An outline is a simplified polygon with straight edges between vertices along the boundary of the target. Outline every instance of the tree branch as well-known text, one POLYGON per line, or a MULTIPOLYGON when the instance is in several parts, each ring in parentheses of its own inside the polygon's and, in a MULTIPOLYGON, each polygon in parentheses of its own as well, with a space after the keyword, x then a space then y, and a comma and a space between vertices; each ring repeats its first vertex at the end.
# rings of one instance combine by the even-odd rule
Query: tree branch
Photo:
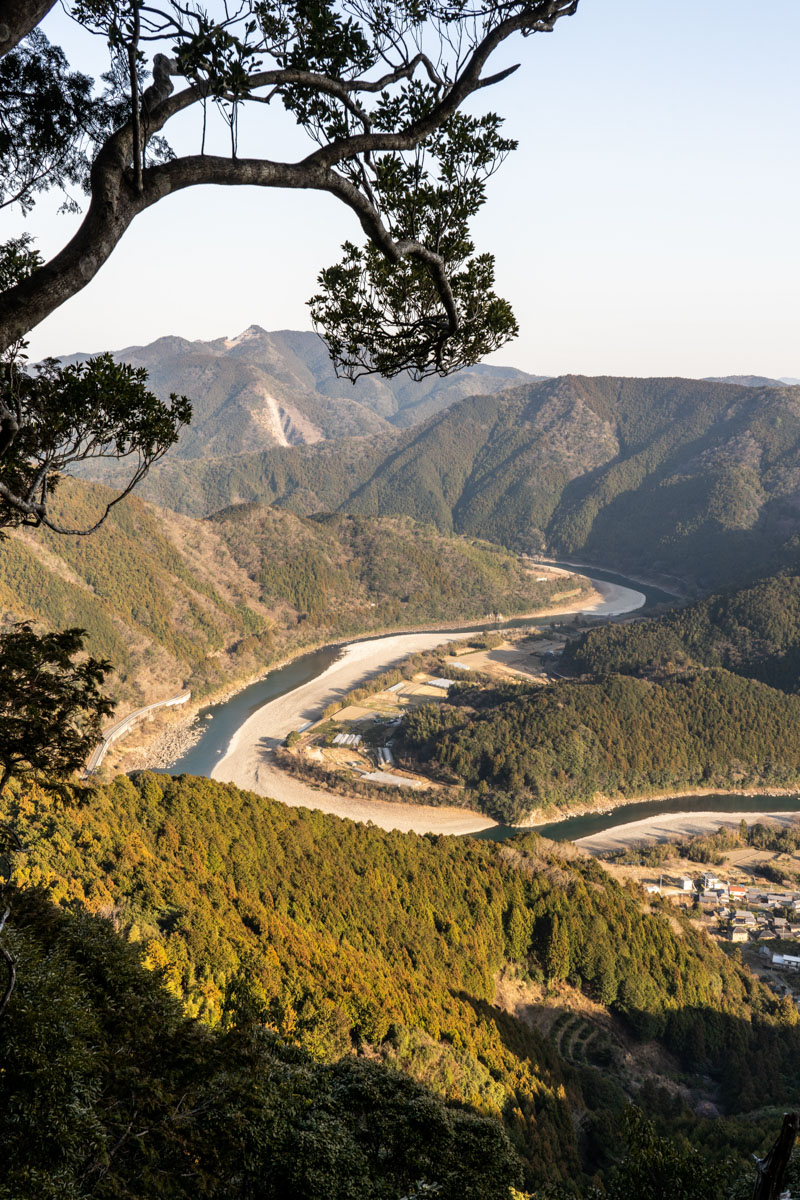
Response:
MULTIPOLYGON (((7 1007, 13 993, 16 981, 16 961, 11 953, 3 947, 0 947, 0 954, 5 962, 8 975, 7 984, 2 1000, 0 1000, 0 1018, 2 1017, 7 1007)), ((7 906, 0 921, 0 933, 1 935, 10 914, 10 910, 7 906)))
MULTIPOLYGON (((382 223, 371 198, 331 169, 338 163, 375 152, 411 150, 443 124, 474 91, 505 79, 514 67, 482 80, 481 71, 494 50, 512 34, 550 30, 558 18, 576 12, 580 0, 535 0, 492 27, 474 49, 459 76, 427 114, 398 132, 365 132, 332 141, 296 163, 280 163, 267 160, 234 160, 202 155, 185 157, 142 170, 140 189, 137 173, 130 170, 137 157, 132 121, 110 136, 100 151, 91 172, 91 202, 84 221, 70 242, 49 262, 0 296, 0 350, 7 348, 85 286, 105 262, 136 215, 169 194, 195 184, 244 185, 325 190, 339 197, 357 214, 366 233, 391 260, 413 256, 424 262, 431 272, 446 311, 451 329, 457 328, 457 317, 443 261, 431 250, 414 241, 395 242, 382 223)), ((352 108, 352 93, 376 91, 411 75, 421 65, 438 87, 445 87, 428 58, 422 52, 378 80, 344 80, 293 68, 254 73, 248 82, 251 89, 272 86, 304 86, 337 98, 352 108)), ((146 138, 159 131, 171 117, 212 95, 211 84, 197 83, 173 95, 171 76, 177 73, 176 63, 163 55, 154 56, 154 83, 142 95, 141 111, 146 115, 146 138)))
POLYGON ((776 1141, 764 1159, 757 1160, 757 1177, 752 1200, 778 1200, 794 1145, 800 1129, 800 1113, 788 1113, 784 1115, 781 1131, 776 1141))

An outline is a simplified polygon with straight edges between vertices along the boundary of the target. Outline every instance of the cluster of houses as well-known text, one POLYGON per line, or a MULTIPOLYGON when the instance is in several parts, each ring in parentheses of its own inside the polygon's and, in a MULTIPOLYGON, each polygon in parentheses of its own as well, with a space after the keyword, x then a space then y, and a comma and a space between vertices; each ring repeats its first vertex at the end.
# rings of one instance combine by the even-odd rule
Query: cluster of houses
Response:
MULTIPOLYGON (((745 943, 751 940, 792 939, 800 940, 800 893, 766 891, 761 888, 732 883, 719 879, 713 872, 705 871, 699 881, 689 876, 680 876, 672 882, 674 887, 701 904, 711 906, 707 911, 709 916, 713 915, 724 926, 731 941, 735 943, 745 943)), ((794 970, 792 956, 777 955, 775 964, 783 969, 794 970)), ((660 894, 661 886, 646 884, 646 891, 651 894, 660 894)))
MULTIPOLYGON (((760 888, 722 881, 711 872, 703 872, 698 889, 700 902, 714 905, 719 919, 726 923, 731 942, 745 943, 752 939, 763 940, 778 938, 800 938, 800 893, 766 891, 760 888), (789 916, 774 914, 777 908, 789 916), (736 908, 737 903, 749 908, 736 908)), ((683 890, 695 890, 695 882, 689 879, 690 889, 685 888, 686 879, 682 879, 683 890)))

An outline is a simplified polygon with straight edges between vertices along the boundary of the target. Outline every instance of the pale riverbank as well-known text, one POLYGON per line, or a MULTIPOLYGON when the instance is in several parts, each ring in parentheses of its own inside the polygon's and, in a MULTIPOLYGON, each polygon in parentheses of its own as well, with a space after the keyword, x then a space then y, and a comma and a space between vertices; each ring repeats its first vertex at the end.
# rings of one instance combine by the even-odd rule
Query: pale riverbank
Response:
POLYGON ((577 839, 575 844, 592 854, 600 854, 628 847, 635 844, 673 841, 682 837, 714 832, 722 826, 737 827, 743 819, 750 825, 767 820, 784 825, 795 823, 800 816, 800 812, 772 811, 745 811, 738 812, 713 811, 699 812, 667 813, 620 825, 606 831, 577 839))
MULTIPOLYGON (((199 701, 190 701, 182 720, 152 729, 147 722, 135 730, 134 735, 114 745, 106 756, 108 767, 107 774, 142 769, 166 769, 184 757, 205 735, 206 727, 198 718, 200 712, 234 699, 263 680, 277 675, 309 655, 317 653, 327 654, 337 651, 337 644, 320 641, 306 644, 270 667, 266 675, 259 673, 238 681, 199 701)), ((610 615, 640 606, 646 598, 633 590, 603 584, 564 593, 561 602, 525 613, 513 613, 506 619, 511 623, 549 618, 579 612, 610 615)), ((432 623, 407 629, 377 629, 353 638, 349 645, 384 640, 403 635, 441 633, 439 643, 450 640, 450 633, 480 628, 481 617, 457 621, 432 623)), ((575 573, 547 565, 548 573, 558 576, 568 576, 575 573)), ((581 575, 584 584, 591 582, 581 575)), ((487 626, 493 625, 487 618, 487 626)))
POLYGON ((495 822, 470 810, 368 800, 334 793, 314 787, 279 770, 271 760, 269 752, 281 744, 289 732, 318 718, 327 705, 355 687, 367 677, 393 665, 414 653, 432 649, 448 640, 469 637, 467 633, 429 633, 405 634, 346 645, 341 657, 314 679, 258 709, 235 733, 224 756, 211 771, 212 778, 237 785, 293 806, 307 806, 354 820, 369 821, 384 828, 404 831, 461 834, 491 828, 495 822))
MULTIPOLYGON (((367 801, 314 788, 276 769, 268 753, 282 743, 289 732, 317 719, 327 705, 372 676, 417 652, 432 649, 448 641, 467 638, 470 633, 452 629, 437 631, 405 633, 347 644, 341 657, 311 681, 263 705, 236 730, 224 755, 211 770, 211 778, 237 785, 295 806, 302 804, 356 820, 370 820, 383 827, 423 833, 468 833, 492 828, 497 823, 470 810, 378 801, 367 801)), ((582 599, 579 611, 599 615, 617 615, 641 607, 647 599, 641 592, 614 584, 596 582, 592 596, 582 599)), ((566 604, 524 615, 532 620, 576 611, 575 605, 566 604)))

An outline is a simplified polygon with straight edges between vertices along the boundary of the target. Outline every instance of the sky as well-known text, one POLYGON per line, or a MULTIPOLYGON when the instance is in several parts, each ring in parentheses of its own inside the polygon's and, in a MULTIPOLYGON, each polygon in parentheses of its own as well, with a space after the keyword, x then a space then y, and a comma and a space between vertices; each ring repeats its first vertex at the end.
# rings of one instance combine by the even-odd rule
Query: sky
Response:
MULTIPOLYGON (((577 16, 560 21, 554 33, 516 40, 505 47, 497 65, 523 64, 512 78, 481 95, 481 101, 506 116, 505 132, 521 143, 489 185, 489 200, 473 224, 477 246, 497 256, 497 291, 512 301, 521 336, 490 359, 538 374, 707 375, 751 374, 800 377, 800 123, 800 3, 790 0, 582 0, 577 16)), ((30 356, 115 349, 174 333, 193 340, 235 335, 254 322, 267 329, 310 328, 306 300, 313 294, 318 270, 337 261, 342 240, 363 240, 354 216, 331 197, 253 189, 204 187, 170 197, 137 218, 110 259, 87 287, 30 334, 30 356)), ((0 213, 0 240, 28 228, 47 257, 68 240, 77 218, 56 214, 57 202, 45 199, 30 218, 0 213)), ((288 120, 260 107, 245 133, 270 158, 299 156, 288 120)), ((44 25, 52 40, 62 42, 76 68, 95 72, 94 51, 58 11, 44 25)), ((176 146, 194 150, 193 131, 179 129, 176 146)))

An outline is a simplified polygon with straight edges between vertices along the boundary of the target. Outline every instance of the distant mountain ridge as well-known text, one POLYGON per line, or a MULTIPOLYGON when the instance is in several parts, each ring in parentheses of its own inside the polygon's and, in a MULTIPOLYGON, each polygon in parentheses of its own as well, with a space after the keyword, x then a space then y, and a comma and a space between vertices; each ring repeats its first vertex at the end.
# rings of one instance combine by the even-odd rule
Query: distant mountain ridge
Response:
MULTIPOLYGON (((181 459, 234 456, 280 446, 314 443, 331 438, 372 435, 416 424, 469 394, 492 392, 536 378, 513 368, 479 365, 445 378, 433 378, 417 383, 403 375, 389 381, 377 376, 360 379, 355 385, 336 376, 326 346, 315 333, 298 331, 269 332, 254 324, 237 337, 193 341, 170 335, 144 346, 129 346, 113 353, 116 359, 147 368, 152 389, 165 398, 172 391, 189 396, 194 406, 192 425, 183 431, 171 457, 181 459)), ((89 356, 81 353, 61 357, 62 362, 75 361, 89 356)))
POLYGON ((800 545, 800 389, 787 386, 755 388, 693 380, 565 377, 482 398, 469 398, 405 437, 394 453, 342 503, 347 510, 373 514, 401 511, 442 528, 483 536, 523 550, 547 548, 564 557, 579 556, 625 569, 657 571, 693 580, 704 588, 751 578, 799 561, 800 545))
MULTIPOLYGON (((706 589, 743 581, 800 563, 800 388, 760 376, 734 376, 725 381, 568 376, 536 379, 507 368, 477 367, 444 380, 364 379, 355 387, 335 377, 323 342, 311 333, 269 333, 253 325, 237 338, 195 343, 173 337, 118 352, 118 357, 146 367, 156 391, 180 390, 194 399, 195 417, 176 448, 144 481, 141 496, 187 515, 202 517, 239 502, 267 502, 304 515, 337 510, 376 516, 401 515, 526 551, 549 551, 626 570, 674 575, 706 589)), ((104 482, 120 482, 109 472, 104 482)))
POLYGON ((800 562, 800 390, 796 387, 753 387, 696 380, 564 376, 484 396, 467 397, 421 425, 400 433, 272 450, 231 460, 163 463, 147 483, 149 496, 191 512, 211 511, 235 500, 265 500, 304 513, 337 509, 369 515, 407 515, 445 531, 463 532, 527 551, 552 550, 555 554, 634 571, 658 572, 689 580, 704 588, 745 581, 800 562))

